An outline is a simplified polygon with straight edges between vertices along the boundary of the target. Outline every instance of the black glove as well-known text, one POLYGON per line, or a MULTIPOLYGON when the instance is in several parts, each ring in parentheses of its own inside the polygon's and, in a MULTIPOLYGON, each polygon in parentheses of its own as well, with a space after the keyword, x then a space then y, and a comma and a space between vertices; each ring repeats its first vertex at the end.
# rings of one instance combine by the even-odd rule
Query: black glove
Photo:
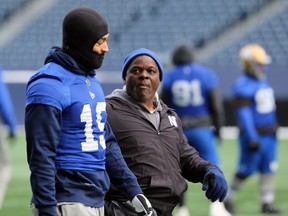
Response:
POLYGON ((138 194, 132 199, 131 203, 134 208, 136 212, 140 213, 144 213, 145 216, 151 216, 153 212, 153 209, 151 204, 147 198, 142 194, 138 194))
POLYGON ((214 127, 213 132, 214 132, 214 136, 216 140, 216 142, 218 145, 222 144, 222 139, 220 131, 220 128, 218 128, 214 127))
POLYGON ((226 180, 225 177, 220 169, 216 167, 210 167, 206 169, 204 177, 203 182, 202 190, 207 192, 205 194, 207 198, 214 202, 219 199, 219 200, 221 203, 224 199, 227 193, 228 189, 228 185, 226 180))
POLYGON ((260 143, 257 141, 250 141, 249 144, 249 149, 253 151, 258 151, 260 148, 260 143))
POLYGON ((215 137, 221 139, 220 128, 214 127, 213 129, 214 135, 215 137))

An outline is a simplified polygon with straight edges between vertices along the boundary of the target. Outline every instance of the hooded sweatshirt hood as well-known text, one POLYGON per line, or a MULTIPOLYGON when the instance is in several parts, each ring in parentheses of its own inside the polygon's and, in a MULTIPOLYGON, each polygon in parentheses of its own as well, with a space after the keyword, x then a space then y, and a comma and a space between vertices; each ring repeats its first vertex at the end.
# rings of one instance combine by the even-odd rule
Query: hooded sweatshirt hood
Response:
POLYGON ((50 49, 49 53, 46 58, 44 63, 46 64, 50 62, 52 62, 56 63, 60 65, 64 68, 74 73, 78 74, 94 76, 96 74, 94 70, 86 71, 80 68, 76 61, 74 59, 64 52, 58 47, 55 46, 50 49))
POLYGON ((96 11, 90 8, 83 7, 79 7, 72 10, 64 17, 62 25, 63 36, 62 40, 62 47, 63 51, 71 56, 78 64, 81 68, 87 71, 100 68, 102 64, 105 55, 93 52, 93 47, 97 41, 108 33, 108 27, 107 23, 103 17, 96 11))

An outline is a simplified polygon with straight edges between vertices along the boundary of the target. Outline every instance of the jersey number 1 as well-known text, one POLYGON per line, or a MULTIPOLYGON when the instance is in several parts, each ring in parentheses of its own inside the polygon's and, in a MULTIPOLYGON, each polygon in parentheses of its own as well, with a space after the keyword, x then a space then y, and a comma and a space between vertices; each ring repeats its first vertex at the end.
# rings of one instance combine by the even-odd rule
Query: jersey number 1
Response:
MULTIPOLYGON (((81 143, 82 147, 82 151, 97 151, 99 147, 97 146, 100 144, 104 150, 106 146, 104 135, 99 136, 97 141, 94 140, 93 130, 92 125, 93 125, 93 121, 91 109, 89 104, 85 104, 83 107, 82 112, 80 118, 81 118, 81 122, 85 122, 85 130, 84 128, 85 133, 86 141, 81 143)), ((99 130, 101 133, 104 129, 105 123, 102 122, 102 118, 101 113, 106 111, 106 103, 104 102, 98 102, 96 106, 96 122, 99 130)))

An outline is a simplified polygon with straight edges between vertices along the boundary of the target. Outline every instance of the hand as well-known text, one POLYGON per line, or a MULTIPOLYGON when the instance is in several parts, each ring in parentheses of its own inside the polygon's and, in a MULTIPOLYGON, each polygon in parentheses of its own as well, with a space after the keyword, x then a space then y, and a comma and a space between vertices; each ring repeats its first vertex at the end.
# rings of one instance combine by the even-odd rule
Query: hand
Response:
POLYGON ((253 151, 258 151, 260 149, 260 145, 258 141, 253 141, 249 142, 249 149, 253 151))
POLYGON ((131 203, 134 208, 136 212, 140 213, 144 213, 144 215, 149 216, 151 216, 153 212, 153 209, 151 204, 147 198, 142 194, 138 194, 132 199, 131 203))
POLYGON ((207 198, 214 202, 219 199, 219 200, 221 203, 224 199, 227 193, 228 189, 228 185, 224 175, 223 174, 221 170, 217 167, 210 167, 208 168, 207 168, 204 176, 202 190, 207 192, 205 194, 207 198))
POLYGON ((218 128, 214 127, 213 129, 214 135, 215 137, 221 139, 221 137, 220 128, 218 128))
POLYGON ((220 128, 218 128, 214 127, 213 130, 214 136, 217 144, 220 145, 222 144, 222 139, 220 131, 220 128))

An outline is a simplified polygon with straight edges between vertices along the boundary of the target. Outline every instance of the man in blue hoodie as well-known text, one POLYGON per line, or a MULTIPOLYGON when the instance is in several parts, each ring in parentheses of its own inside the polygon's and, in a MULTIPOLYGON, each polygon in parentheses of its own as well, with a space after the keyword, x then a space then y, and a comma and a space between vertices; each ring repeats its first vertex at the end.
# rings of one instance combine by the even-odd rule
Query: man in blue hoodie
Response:
POLYGON ((151 215, 152 211, 151 205, 139 186, 135 176, 127 166, 111 129, 107 121, 105 97, 101 86, 95 75, 95 70, 101 67, 105 53, 109 51, 107 40, 109 36, 108 26, 104 18, 93 9, 81 7, 71 10, 63 19, 63 39, 62 48, 52 47, 45 61, 45 65, 39 69, 37 73, 31 77, 27 85, 26 96, 25 124, 27 148, 27 158, 31 174, 30 180, 33 195, 31 205, 33 215, 54 216, 58 215, 65 216, 104 216, 104 198, 110 186, 110 182, 126 196, 132 208, 143 215, 151 215))

